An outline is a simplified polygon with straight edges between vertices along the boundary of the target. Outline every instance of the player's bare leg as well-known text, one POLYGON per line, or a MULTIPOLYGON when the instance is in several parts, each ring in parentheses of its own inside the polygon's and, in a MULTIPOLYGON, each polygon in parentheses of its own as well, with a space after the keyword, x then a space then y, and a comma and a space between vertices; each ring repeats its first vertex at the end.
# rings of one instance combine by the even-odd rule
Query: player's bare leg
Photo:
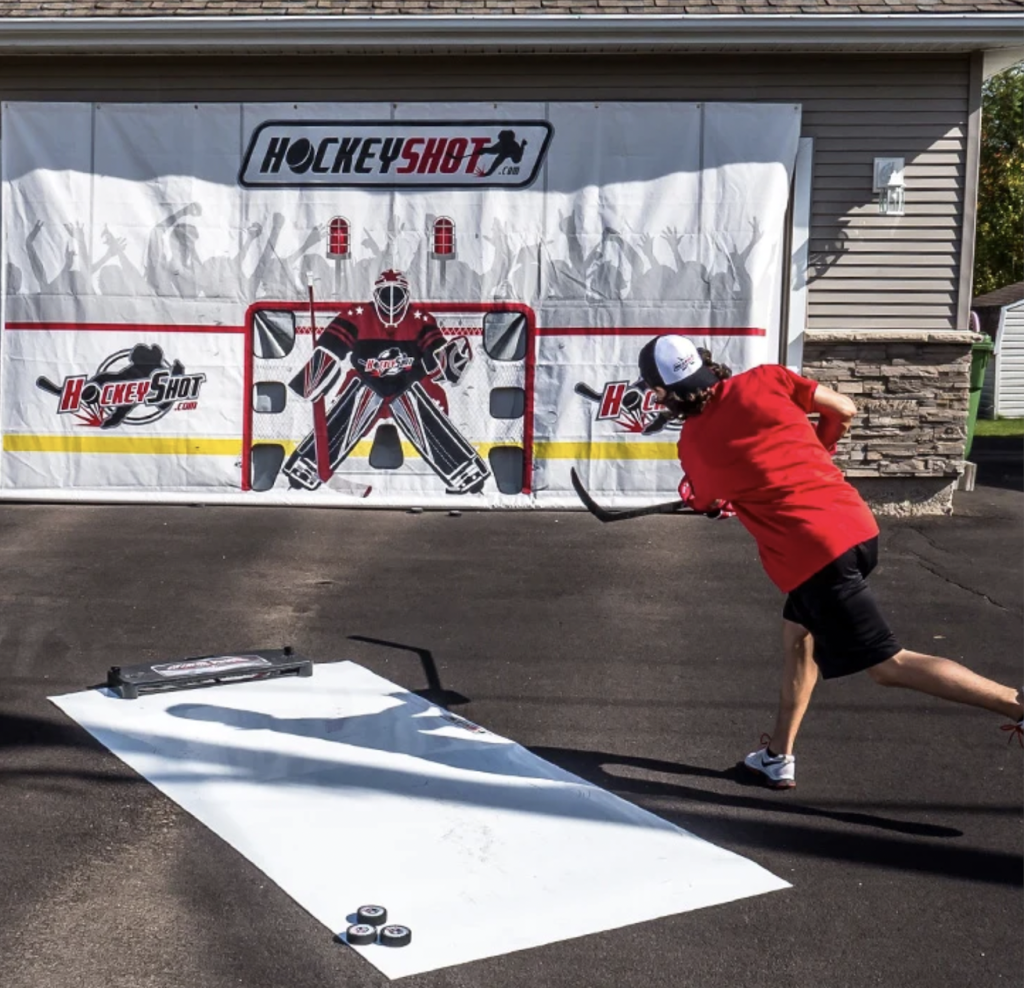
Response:
POLYGON ((771 736, 770 750, 776 754, 792 754, 796 738, 819 676, 819 671, 813 657, 813 639, 809 632, 799 624, 783 619, 783 638, 784 660, 779 705, 775 726, 771 736))
POLYGON ((792 753, 793 746, 819 675, 818 667, 813 658, 813 640, 809 632, 799 624, 783 619, 784 661, 778 713, 772 736, 762 735, 761 747, 747 755, 739 767, 758 777, 762 783, 773 789, 787 789, 795 787, 795 757, 792 753))
POLYGON ((869 669, 872 679, 880 685, 902 687, 956 702, 985 709, 1019 721, 1024 715, 1024 708, 1017 690, 997 683, 973 672, 964 666, 950 659, 914 652, 904 649, 891 658, 869 669))

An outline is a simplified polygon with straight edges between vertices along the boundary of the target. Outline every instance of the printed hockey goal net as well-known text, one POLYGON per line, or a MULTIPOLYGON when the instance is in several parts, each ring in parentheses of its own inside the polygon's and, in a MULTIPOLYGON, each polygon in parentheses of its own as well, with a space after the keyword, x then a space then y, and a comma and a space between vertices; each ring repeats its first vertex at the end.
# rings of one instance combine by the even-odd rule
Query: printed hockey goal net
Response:
POLYGON ((398 494, 420 491, 509 495, 529 493, 532 461, 532 404, 535 319, 530 307, 514 302, 474 303, 412 303, 433 317, 445 338, 445 358, 453 366, 387 405, 368 392, 345 386, 352 376, 351 356, 343 360, 340 374, 318 400, 308 400, 288 385, 306 368, 314 351, 314 337, 337 315, 353 309, 353 302, 271 302, 250 305, 246 321, 247 373, 241 484, 244 490, 326 489, 355 495, 373 489, 398 494), (351 441, 337 437, 344 417, 351 441))

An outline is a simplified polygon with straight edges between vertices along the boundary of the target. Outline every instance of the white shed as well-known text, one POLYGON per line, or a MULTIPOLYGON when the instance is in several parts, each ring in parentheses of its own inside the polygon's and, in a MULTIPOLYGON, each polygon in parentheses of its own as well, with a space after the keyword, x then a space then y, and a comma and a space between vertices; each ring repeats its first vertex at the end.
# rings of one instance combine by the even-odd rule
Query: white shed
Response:
POLYGON ((975 299, 972 307, 979 317, 981 328, 994 339, 995 349, 987 366, 978 415, 983 418, 1011 418, 1024 417, 1024 282, 1019 282, 975 299))

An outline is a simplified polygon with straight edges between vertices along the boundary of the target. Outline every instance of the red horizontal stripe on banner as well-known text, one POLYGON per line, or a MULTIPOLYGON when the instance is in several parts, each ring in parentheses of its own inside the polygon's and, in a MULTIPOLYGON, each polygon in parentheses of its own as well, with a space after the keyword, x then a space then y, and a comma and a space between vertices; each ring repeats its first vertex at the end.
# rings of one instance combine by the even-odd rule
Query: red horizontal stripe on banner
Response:
POLYGON ((4 324, 7 330, 91 331, 107 331, 179 333, 198 333, 241 334, 245 332, 245 326, 226 326, 204 325, 128 323, 124 324, 104 323, 21 322, 14 321, 4 324))
POLYGON ((736 328, 652 327, 568 327, 564 328, 548 327, 538 327, 537 334, 543 336, 646 336, 671 334, 687 336, 724 336, 765 337, 767 333, 766 329, 747 327, 736 328))
MULTIPOLYGON (((189 324, 105 323, 36 322, 11 321, 5 324, 5 329, 19 331, 87 331, 138 332, 240 334, 245 332, 245 326, 228 326, 189 324)), ((750 327, 717 327, 711 328, 687 327, 537 327, 536 334, 544 336, 638 336, 673 334, 688 336, 722 336, 763 337, 767 335, 766 329, 750 327)), ((448 329, 450 334, 480 335, 480 329, 448 329)), ((297 333, 309 333, 309 327, 298 327, 297 333)))

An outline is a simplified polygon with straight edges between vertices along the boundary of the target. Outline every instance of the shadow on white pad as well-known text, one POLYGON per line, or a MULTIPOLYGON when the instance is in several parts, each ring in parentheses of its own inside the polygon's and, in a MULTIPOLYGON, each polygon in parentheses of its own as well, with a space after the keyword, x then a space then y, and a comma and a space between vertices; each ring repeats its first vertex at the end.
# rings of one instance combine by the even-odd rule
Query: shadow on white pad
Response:
POLYGON ((384 904, 390 921, 412 928, 412 944, 398 949, 375 945, 352 947, 392 979, 784 888, 787 884, 756 864, 702 840, 350 662, 316 665, 314 675, 122 700, 102 689, 55 697, 52 701, 126 763, 238 850, 335 934, 346 930, 358 905, 384 904))

